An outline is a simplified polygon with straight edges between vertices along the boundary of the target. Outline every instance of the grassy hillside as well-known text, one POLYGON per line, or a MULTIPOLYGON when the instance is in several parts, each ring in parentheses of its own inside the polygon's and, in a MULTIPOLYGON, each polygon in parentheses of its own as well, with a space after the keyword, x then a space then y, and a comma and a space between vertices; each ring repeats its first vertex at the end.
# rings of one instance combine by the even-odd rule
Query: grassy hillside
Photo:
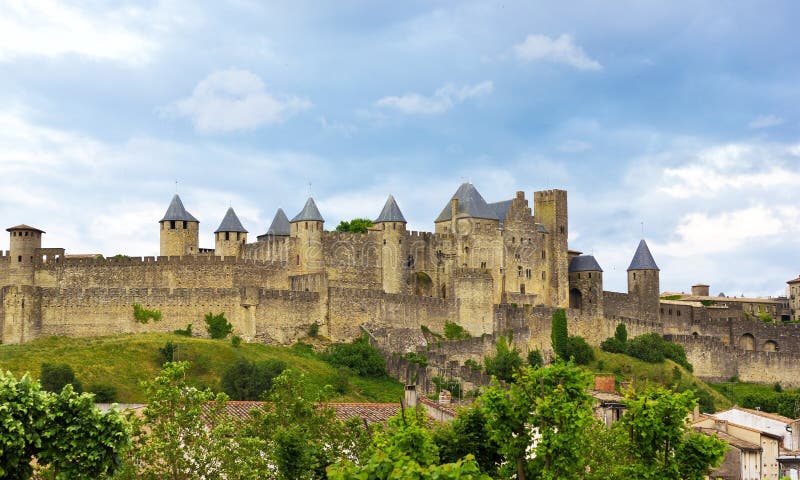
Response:
MULTIPOLYGON (((87 391, 92 384, 109 384, 117 389, 119 402, 141 402, 145 401, 140 382, 154 377, 160 369, 162 359, 159 350, 169 340, 179 345, 174 360, 188 360, 192 365, 190 371, 191 379, 198 385, 220 390, 219 380, 225 370, 242 357, 252 361, 275 359, 283 361, 290 367, 305 373, 311 390, 319 390, 327 384, 334 384, 339 374, 335 368, 317 358, 307 350, 288 347, 275 347, 257 344, 244 344, 235 349, 229 341, 185 337, 172 334, 127 334, 104 337, 80 338, 48 337, 22 345, 0 345, 0 369, 10 371, 18 376, 26 372, 38 379, 41 363, 69 363, 87 391)), ((392 379, 369 379, 348 375, 346 393, 332 399, 332 401, 377 402, 399 402, 403 394, 403 385, 392 379)))

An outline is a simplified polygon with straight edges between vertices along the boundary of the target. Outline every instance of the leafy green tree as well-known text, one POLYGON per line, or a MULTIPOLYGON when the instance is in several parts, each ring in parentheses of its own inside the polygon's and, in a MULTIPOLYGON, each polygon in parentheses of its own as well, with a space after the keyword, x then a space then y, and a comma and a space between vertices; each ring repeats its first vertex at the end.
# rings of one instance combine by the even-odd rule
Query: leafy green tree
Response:
POLYGON ((568 334, 566 313, 564 309, 557 309, 552 313, 551 330, 551 343, 556 356, 564 360, 568 360, 569 356, 567 350, 568 334))
POLYGON ((587 392, 590 381, 589 374, 571 363, 558 362, 540 369, 524 368, 518 373, 516 382, 505 388, 495 385, 487 389, 480 402, 485 410, 491 439, 499 446, 499 451, 505 460, 501 468, 501 476, 508 478, 515 474, 517 479, 583 479, 591 439, 586 434, 587 428, 595 421, 592 415, 592 401, 587 392))
POLYGON ((210 312, 205 315, 204 319, 208 333, 212 339, 225 339, 233 330, 232 326, 225 317, 224 312, 215 315, 210 312))
POLYGON ((61 391, 65 385, 72 385, 74 391, 80 393, 82 390, 82 385, 76 378, 73 370, 70 365, 63 363, 42 363, 40 373, 40 382, 43 388, 47 391, 57 393, 61 391))
POLYGON ((674 361, 691 372, 693 368, 688 361, 684 350, 682 346, 665 340, 662 336, 656 333, 648 333, 635 337, 627 342, 627 349, 626 353, 631 356, 650 363, 659 363, 668 358, 674 361))
POLYGON ((582 336, 569 336, 567 340, 566 355, 578 365, 587 365, 594 360, 594 352, 590 346, 582 336))
POLYGON ((460 410, 454 420, 440 425, 433 432, 433 438, 439 449, 440 461, 446 463, 452 463, 469 455, 473 456, 478 464, 481 472, 491 476, 496 474, 502 458, 499 452, 499 445, 490 437, 485 411, 475 404, 470 408, 460 410))
POLYGON ((534 368, 539 368, 544 365, 544 361, 540 351, 537 349, 532 350, 527 354, 528 365, 534 368))
POLYGON ((691 391, 678 393, 662 388, 650 388, 640 395, 630 395, 627 401, 627 409, 616 428, 625 438, 624 451, 622 455, 619 470, 620 474, 629 478, 699 480, 709 473, 710 468, 719 465, 726 450, 726 444, 715 437, 707 436, 690 430, 687 420, 688 413, 694 408, 696 402, 691 391))
POLYGON ((515 372, 522 366, 522 359, 518 350, 509 346, 509 341, 502 335, 496 343, 496 352, 494 356, 488 356, 484 358, 484 362, 486 373, 504 381, 509 382, 513 381, 515 372))
POLYGON ((611 353, 626 353, 627 349, 627 345, 621 342, 615 337, 610 337, 605 340, 601 342, 600 347, 601 350, 611 353))
POLYGON ((119 414, 113 411, 103 415, 95 408, 91 394, 77 394, 69 384, 57 394, 45 391, 38 382, 33 381, 26 375, 17 381, 10 373, 0 373, 0 478, 15 479, 29 479, 33 473, 31 462, 35 457, 40 474, 54 479, 90 479, 112 474, 119 468, 120 453, 128 446, 129 438, 127 425, 119 414))
POLYGON ((321 358, 332 365, 336 366, 349 368, 361 376, 368 377, 383 377, 387 375, 385 360, 376 348, 370 345, 365 334, 349 343, 335 344, 330 346, 321 354, 321 358))
POLYGON ((286 369, 286 364, 279 360, 273 359, 257 362, 251 362, 246 359, 242 358, 224 372, 221 382, 222 388, 229 397, 234 400, 258 400, 262 398, 263 394, 272 388, 273 379, 286 369))
POLYGON ((471 454, 453 463, 440 464, 439 451, 431 433, 427 428, 427 420, 425 412, 421 408, 414 410, 407 410, 401 414, 390 419, 385 432, 379 432, 374 435, 366 460, 359 465, 349 460, 330 466, 327 471, 329 480, 349 480, 354 479, 367 480, 400 479, 439 480, 453 480, 490 479, 481 473, 478 465, 471 454))
POLYGON ((371 220, 363 218, 356 218, 349 221, 340 221, 339 225, 335 228, 337 232, 342 232, 357 233, 362 234, 367 232, 369 228, 373 226, 373 222, 371 220))
POLYGON ((619 323, 615 330, 614 338, 624 345, 627 341, 628 338, 627 329, 624 323, 619 323))
POLYGON ((92 384, 89 388, 89 392, 95 395, 94 400, 98 403, 111 403, 116 402, 117 396, 117 389, 113 385, 107 384, 92 384))

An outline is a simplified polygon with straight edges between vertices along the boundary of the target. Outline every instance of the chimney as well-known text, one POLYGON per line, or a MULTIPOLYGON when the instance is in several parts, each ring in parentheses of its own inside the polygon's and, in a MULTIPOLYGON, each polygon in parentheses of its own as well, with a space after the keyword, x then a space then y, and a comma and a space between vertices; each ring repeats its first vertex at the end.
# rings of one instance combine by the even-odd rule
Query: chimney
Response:
POLYGON ((405 406, 409 408, 416 408, 417 404, 417 394, 415 385, 405 385, 405 406))

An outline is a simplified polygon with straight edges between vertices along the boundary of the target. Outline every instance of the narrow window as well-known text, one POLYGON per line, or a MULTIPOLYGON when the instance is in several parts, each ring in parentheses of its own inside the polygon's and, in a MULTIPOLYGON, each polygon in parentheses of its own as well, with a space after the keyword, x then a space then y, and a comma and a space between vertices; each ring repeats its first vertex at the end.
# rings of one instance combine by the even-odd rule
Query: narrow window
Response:
POLYGON ((525 284, 520 284, 520 292, 521 294, 525 294, 525 284))
POLYGON ((481 262, 481 268, 484 269, 486 268, 486 262, 481 262))
POLYGON ((564 234, 565 230, 564 226, 559 226, 559 230, 561 234, 564 234))
POLYGON ((633 277, 634 281, 636 278, 636 274, 637 273, 633 272, 633 277))
POLYGON ((237 232, 236 235, 236 239, 239 240, 240 238, 240 232, 237 232))
POLYGON ((591 272, 590 271, 588 274, 588 278, 590 278, 591 280, 592 276, 591 272))
POLYGON ((183 228, 184 230, 188 229, 188 222, 184 221, 183 224, 183 228))
POLYGON ((173 230, 175 229, 175 222, 176 221, 172 220, 170 222, 170 229, 173 230))
POLYGON ((545 250, 542 250, 541 254, 541 258, 544 259, 546 258, 546 255, 545 250))
POLYGON ((677 310, 677 316, 681 316, 681 310, 677 310))
POLYGON ((392 225, 394 230, 396 230, 396 223, 393 223, 392 225))
POLYGON ((305 228, 307 231, 308 229, 308 222, 304 222, 305 228))
POLYGON ((518 266, 518 277, 522 277, 523 270, 522 266, 518 266))
POLYGON ((300 263, 300 257, 299 253, 296 257, 296 265, 299 265, 300 263))
POLYGON ((18 262, 22 262, 22 256, 18 256, 18 262))
POLYGON ((386 239, 383 239, 383 245, 386 245, 386 239))
POLYGON ((225 240, 229 240, 230 238, 230 232, 225 232, 225 240))
POLYGON ((542 271, 541 276, 542 280, 546 280, 546 272, 544 271, 542 271))
POLYGON ((577 276, 578 279, 581 279, 581 273, 578 273, 577 276))

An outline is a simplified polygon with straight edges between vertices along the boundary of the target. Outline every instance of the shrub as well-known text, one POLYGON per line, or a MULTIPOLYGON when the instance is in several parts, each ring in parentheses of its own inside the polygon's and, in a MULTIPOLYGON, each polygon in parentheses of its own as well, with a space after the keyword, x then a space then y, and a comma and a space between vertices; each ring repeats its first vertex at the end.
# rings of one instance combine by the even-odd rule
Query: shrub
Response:
POLYGON ((482 370, 482 368, 475 360, 471 359, 467 359, 464 363, 464 365, 470 368, 470 370, 477 372, 478 371, 482 370))
POLYGON ((319 332, 320 325, 315 322, 310 325, 309 329, 308 334, 310 337, 315 338, 318 336, 319 332))
POLYGON ((262 398, 263 394, 272 388, 273 380, 286 369, 286 364, 278 360, 272 359, 254 363, 242 358, 224 372, 221 383, 223 390, 232 400, 258 400, 262 398))
POLYGON ((235 348, 239 348, 241 345, 242 341, 241 337, 237 335, 233 335, 231 338, 231 345, 235 348))
POLYGON ((350 343, 333 344, 320 356, 325 361, 335 366, 349 368, 355 372, 360 376, 369 377, 383 377, 387 375, 385 361, 377 349, 370 345, 365 335, 354 340, 350 343))
POLYGON ((572 359, 577 365, 586 365, 594 360, 594 352, 590 346, 582 336, 570 336, 567 340, 567 358, 572 359))
POLYGON ((508 382, 513 381, 513 374, 522 366, 522 360, 519 351, 515 348, 510 347, 508 341, 505 337, 501 336, 496 345, 496 354, 492 357, 488 356, 484 358, 485 369, 487 374, 496 376, 499 379, 508 382))
POLYGON ((98 403, 112 403, 116 402, 117 396, 117 389, 113 385, 105 384, 94 384, 89 387, 89 392, 95 395, 94 401, 98 403))
POLYGON ((348 369, 344 368, 337 368, 333 378, 332 379, 331 385, 336 392, 341 395, 345 394, 349 388, 349 374, 348 369))
POLYGON ((173 362, 177 360, 175 355, 178 349, 178 344, 171 341, 167 341, 163 347, 159 348, 160 357, 162 366, 168 362, 173 362))
POLYGON ((687 360, 685 351, 682 346, 665 340, 658 333, 650 333, 638 336, 628 342, 627 347, 627 354, 635 358, 651 363, 658 363, 663 362, 667 358, 679 364, 691 372, 693 370, 692 366, 687 360))
POLYGON ((607 352, 612 353, 626 353, 627 347, 625 343, 620 342, 618 338, 614 337, 610 337, 600 343, 600 349, 607 352))
POLYGON ((557 309, 552 313, 551 332, 551 341, 553 349, 557 356, 562 359, 567 360, 569 359, 567 350, 568 334, 566 313, 564 309, 557 309))
POLYGON ((445 379, 439 376, 432 377, 432 381, 436 387, 436 391, 437 395, 442 390, 448 390, 451 394, 452 398, 461 398, 461 387, 460 382, 456 379, 445 379))
POLYGON ((185 329, 180 329, 174 330, 174 333, 181 336, 191 337, 192 335, 192 323, 188 323, 185 329))
POLYGON ((628 337, 627 330, 625 324, 619 323, 615 330, 614 338, 620 342, 624 345, 627 341, 628 337))
POLYGON ((42 363, 40 374, 40 384, 44 390, 56 393, 60 393, 65 385, 71 384, 76 393, 82 392, 82 385, 76 378, 73 370, 70 365, 63 363, 54 364, 48 363, 42 363))
POLYGON ((139 303, 133 303, 133 311, 134 319, 140 323, 145 324, 149 322, 149 320, 158 321, 162 320, 162 315, 160 311, 156 310, 150 310, 143 308, 139 303))
POLYGON ((423 367, 426 367, 428 364, 428 360, 426 356, 415 352, 408 352, 402 356, 410 362, 418 364, 423 367))
POLYGON ((541 352, 537 349, 529 351, 527 357, 528 363, 531 367, 536 368, 541 368, 544 364, 541 352))
POLYGON ((471 338, 470 334, 460 325, 453 323, 449 322, 445 322, 444 331, 444 335, 446 339, 451 340, 461 340, 471 338))
POLYGON ((205 315, 204 319, 208 333, 212 339, 224 339, 232 332, 233 328, 231 324, 226 320, 224 313, 220 313, 216 315, 210 312, 205 315))

